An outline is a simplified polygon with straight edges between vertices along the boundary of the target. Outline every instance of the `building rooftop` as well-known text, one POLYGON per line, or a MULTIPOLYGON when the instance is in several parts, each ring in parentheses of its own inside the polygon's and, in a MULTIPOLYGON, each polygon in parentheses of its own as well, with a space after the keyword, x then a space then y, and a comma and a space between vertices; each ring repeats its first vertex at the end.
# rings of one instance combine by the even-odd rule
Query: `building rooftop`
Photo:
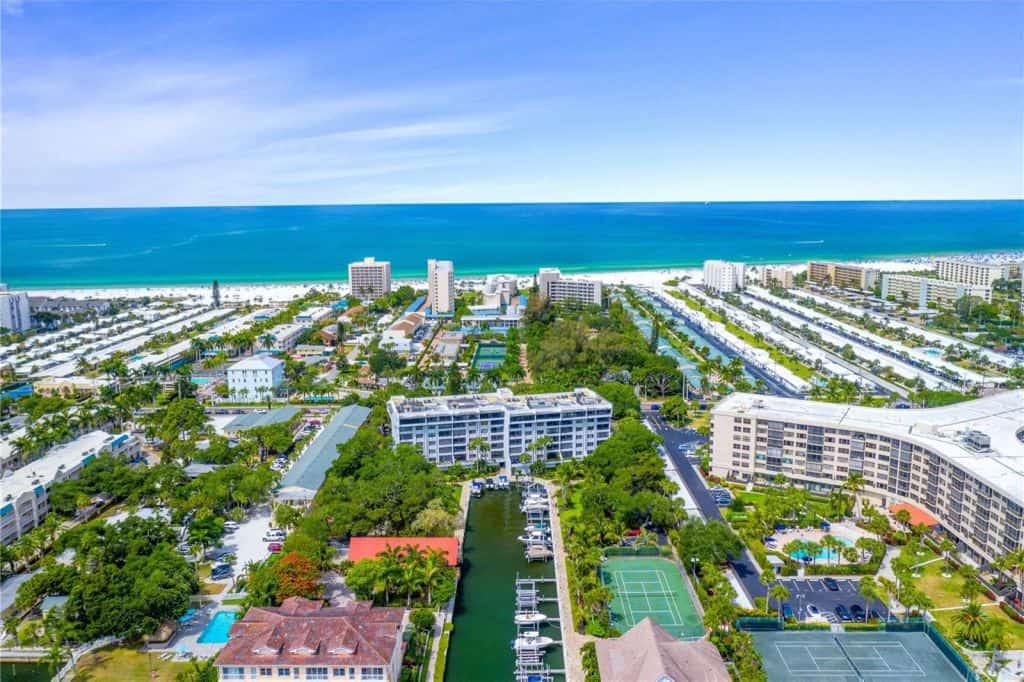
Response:
POLYGON ((371 409, 358 405, 349 405, 341 409, 320 432, 281 480, 280 485, 284 497, 297 497, 310 500, 323 483, 327 470, 338 456, 338 446, 349 441, 369 415, 371 409))
POLYGON ((943 407, 910 409, 876 408, 740 393, 724 398, 712 412, 742 413, 760 419, 807 422, 844 429, 863 430, 905 439, 938 452, 958 466, 971 473, 1019 504, 1024 504, 1024 389, 1004 392, 943 407))
POLYGON ((501 407, 511 411, 523 411, 552 408, 595 406, 606 406, 610 407, 610 403, 589 388, 579 388, 571 392, 523 395, 516 395, 507 389, 500 389, 493 393, 409 398, 398 396, 389 399, 389 407, 402 414, 473 411, 495 407, 501 407))
POLYGON ((642 620, 619 638, 597 640, 597 657, 601 679, 613 681, 634 680, 657 682, 668 680, 672 682, 729 682, 731 678, 723 660, 716 647, 707 640, 679 641, 648 617, 642 620))
POLYGON ((74 467, 98 453, 100 449, 114 441, 116 437, 104 431, 97 430, 85 434, 70 442, 54 447, 43 457, 5 475, 0 482, 3 504, 7 504, 27 492, 41 486, 48 486, 60 472, 74 467))
POLYGON ((459 543, 457 538, 453 537, 351 537, 350 542, 348 559, 354 562, 364 559, 377 557, 389 548, 397 549, 410 545, 424 551, 432 549, 438 549, 445 553, 449 566, 456 566, 459 562, 459 543))
POLYGON ((231 627, 229 640, 215 660, 216 666, 316 666, 325 667, 366 666, 389 667, 396 646, 400 645, 400 634, 404 619, 404 609, 392 607, 374 607, 371 602, 355 602, 343 607, 323 607, 321 602, 292 596, 279 607, 253 607, 231 627))
POLYGON ((254 411, 237 416, 224 426, 224 432, 235 432, 289 421, 298 414, 302 412, 301 408, 289 405, 274 409, 267 412, 260 412, 254 411))
POLYGON ((244 359, 230 366, 228 370, 244 370, 267 369, 272 369, 285 363, 281 360, 268 354, 259 354, 244 359))

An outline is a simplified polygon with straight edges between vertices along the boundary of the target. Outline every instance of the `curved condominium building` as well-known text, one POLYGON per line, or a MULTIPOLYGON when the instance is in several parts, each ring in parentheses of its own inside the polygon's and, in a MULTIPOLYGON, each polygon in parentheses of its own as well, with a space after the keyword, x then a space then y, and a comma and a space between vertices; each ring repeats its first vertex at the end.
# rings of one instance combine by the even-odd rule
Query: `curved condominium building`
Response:
POLYGON ((862 495, 883 506, 906 501, 921 507, 936 517, 942 528, 977 558, 989 561, 1024 544, 1024 390, 1016 390, 940 408, 914 409, 874 408, 738 393, 725 398, 712 411, 712 474, 736 480, 771 479, 780 474, 813 490, 826 491, 842 484, 852 472, 861 472, 866 483, 862 495))

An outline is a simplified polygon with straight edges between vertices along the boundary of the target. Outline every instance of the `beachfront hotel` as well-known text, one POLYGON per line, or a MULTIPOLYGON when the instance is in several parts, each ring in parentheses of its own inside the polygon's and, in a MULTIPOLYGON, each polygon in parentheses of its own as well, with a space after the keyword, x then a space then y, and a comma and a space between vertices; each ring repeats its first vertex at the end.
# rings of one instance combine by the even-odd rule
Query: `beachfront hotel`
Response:
POLYGON ((720 293, 731 293, 745 288, 745 265, 742 263, 717 260, 708 260, 703 263, 703 280, 705 288, 720 293))
POLYGON ((322 601, 290 596, 278 607, 254 607, 231 626, 229 640, 214 661, 219 680, 249 681, 262 680, 343 680, 347 682, 399 682, 404 648, 402 630, 406 623, 405 609, 398 607, 378 607, 367 601, 353 601, 338 607, 324 607, 322 601))
POLYGON ((231 399, 236 401, 259 400, 267 396, 272 396, 283 381, 284 375, 284 362, 277 358, 264 354, 258 354, 244 359, 234 364, 227 369, 227 378, 228 392, 231 399))
POLYGON ((782 267, 762 266, 759 275, 759 282, 762 287, 767 288, 774 286, 785 289, 793 288, 795 284, 793 271, 786 267, 782 267))
POLYGON ((433 316, 453 314, 455 309, 455 289, 454 266, 453 262, 449 260, 443 260, 427 259, 427 281, 428 289, 427 304, 433 316))
POLYGON ((348 277, 350 293, 362 300, 374 300, 390 293, 391 289, 391 265, 389 261, 378 261, 372 257, 367 257, 360 261, 348 264, 348 277))
POLYGON ((991 288, 996 280, 1011 278, 1011 264, 1005 263, 974 262, 951 259, 938 259, 936 263, 937 277, 942 280, 991 288))
POLYGON ((559 269, 555 268, 540 268, 537 279, 540 295, 553 303, 560 303, 572 305, 602 305, 602 287, 599 281, 579 279, 563 278, 559 269))
POLYGON ((951 307, 962 297, 967 296, 979 298, 987 302, 991 302, 991 287, 980 285, 966 284, 919 276, 887 273, 882 276, 881 295, 882 299, 892 299, 898 303, 905 302, 921 310, 931 306, 939 309, 951 307))
POLYGON ((1024 390, 1016 390, 944 407, 920 409, 873 408, 740 393, 725 398, 712 411, 711 469, 714 475, 740 481, 770 480, 779 474, 810 489, 824 493, 842 484, 852 472, 862 473, 866 486, 860 495, 883 507, 906 501, 923 509, 973 557, 987 562, 1024 544, 1024 390))
POLYGON ((580 388, 572 392, 526 395, 516 395, 505 388, 493 393, 415 398, 397 396, 390 399, 387 408, 390 417, 392 437, 396 444, 416 445, 426 458, 441 467, 471 464, 476 458, 503 465, 510 472, 524 454, 554 465, 567 460, 585 457, 610 436, 612 407, 609 402, 590 389, 580 388), (539 453, 530 449, 542 437, 550 438, 550 444, 539 453), (487 448, 470 448, 469 443, 478 437, 487 443, 487 448))
POLYGON ((31 328, 30 308, 28 294, 24 292, 9 292, 6 284, 0 284, 0 327, 9 331, 18 333, 26 331, 31 328))
POLYGON ((115 436, 103 431, 97 430, 82 435, 70 442, 54 447, 44 456, 27 464, 16 470, 4 473, 0 487, 0 544, 7 546, 40 524, 49 511, 48 494, 53 484, 78 477, 84 468, 97 456, 108 453, 133 457, 141 451, 139 441, 128 433, 115 436))
POLYGON ((809 261, 807 267, 807 281, 823 286, 834 286, 840 288, 849 288, 867 291, 873 290, 877 283, 880 275, 880 270, 850 264, 814 261, 809 261))

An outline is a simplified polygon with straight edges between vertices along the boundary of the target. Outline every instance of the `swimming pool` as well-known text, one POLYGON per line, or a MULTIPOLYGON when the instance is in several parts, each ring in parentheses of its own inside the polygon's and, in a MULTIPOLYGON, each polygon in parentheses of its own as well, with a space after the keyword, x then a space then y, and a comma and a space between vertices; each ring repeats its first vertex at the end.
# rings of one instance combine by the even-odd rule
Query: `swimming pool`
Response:
POLYGON ((209 622, 198 639, 198 643, 214 643, 221 644, 226 643, 229 639, 229 632, 231 627, 236 619, 236 613, 229 611, 219 611, 214 614, 213 619, 209 622))
MULTIPOLYGON (((839 558, 841 550, 833 550, 822 547, 813 558, 815 562, 822 562, 833 561, 839 558)), ((799 561, 803 561, 810 556, 802 551, 790 552, 790 557, 799 561)), ((846 538, 836 536, 836 538, 845 548, 854 544, 846 538)))
POLYGON ((926 354, 931 356, 935 356, 937 357, 942 355, 943 351, 938 348, 923 348, 922 351, 926 354))
POLYGON ((205 385, 211 382, 213 380, 208 377, 192 377, 191 382, 196 385, 205 385))

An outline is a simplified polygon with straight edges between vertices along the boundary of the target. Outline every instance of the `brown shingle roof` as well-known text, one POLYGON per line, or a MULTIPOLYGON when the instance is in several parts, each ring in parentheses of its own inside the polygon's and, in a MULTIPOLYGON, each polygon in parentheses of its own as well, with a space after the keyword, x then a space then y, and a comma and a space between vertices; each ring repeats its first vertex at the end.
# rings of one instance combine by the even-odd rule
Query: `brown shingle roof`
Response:
POLYGON ((707 640, 685 642, 676 639, 649 618, 645 618, 618 639, 597 640, 596 647, 600 675, 603 682, 659 682, 667 679, 673 682, 730 682, 731 678, 716 647, 707 640))
POLYGON ((389 666, 396 647, 401 645, 400 631, 403 623, 404 608, 372 607, 371 602, 355 602, 347 606, 324 608, 320 602, 292 596, 279 607, 255 607, 232 626, 229 640, 214 662, 217 666, 282 665, 345 666, 352 665, 389 666))

